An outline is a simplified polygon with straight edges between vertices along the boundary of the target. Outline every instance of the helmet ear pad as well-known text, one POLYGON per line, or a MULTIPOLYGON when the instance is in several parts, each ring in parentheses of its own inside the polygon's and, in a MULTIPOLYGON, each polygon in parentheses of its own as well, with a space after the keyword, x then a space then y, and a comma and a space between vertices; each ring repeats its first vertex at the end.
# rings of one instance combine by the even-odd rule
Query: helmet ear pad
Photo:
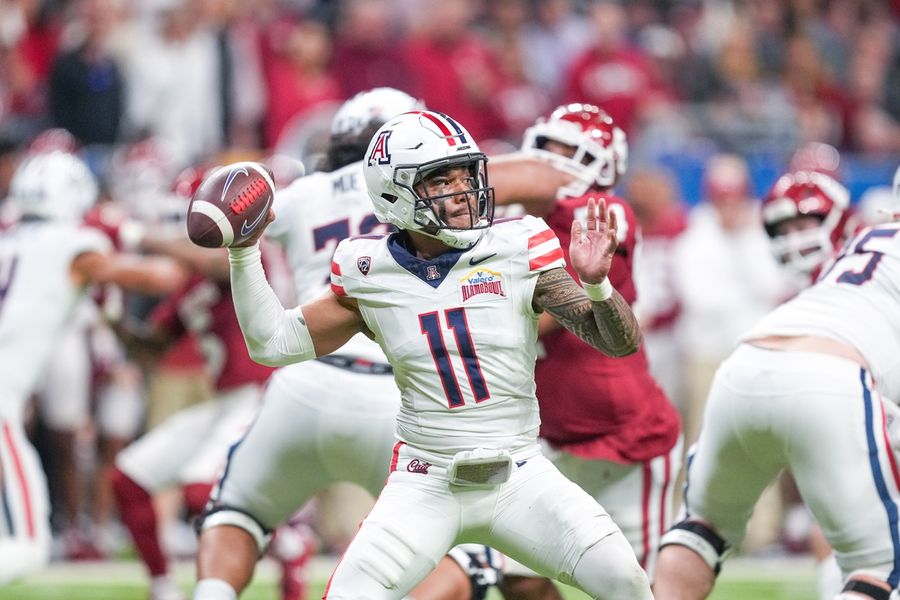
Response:
POLYGON ((374 135, 367 150, 364 169, 367 186, 378 219, 402 229, 415 231, 438 239, 451 247, 466 248, 478 241, 486 228, 492 224, 494 209, 494 191, 488 186, 486 158, 464 127, 450 117, 441 113, 425 111, 410 111, 388 121, 374 135), (429 197, 420 193, 423 180, 437 170, 461 168, 469 170, 468 189, 429 197), (469 226, 450 225, 442 211, 443 203, 453 197, 462 196, 478 199, 470 209, 469 226))

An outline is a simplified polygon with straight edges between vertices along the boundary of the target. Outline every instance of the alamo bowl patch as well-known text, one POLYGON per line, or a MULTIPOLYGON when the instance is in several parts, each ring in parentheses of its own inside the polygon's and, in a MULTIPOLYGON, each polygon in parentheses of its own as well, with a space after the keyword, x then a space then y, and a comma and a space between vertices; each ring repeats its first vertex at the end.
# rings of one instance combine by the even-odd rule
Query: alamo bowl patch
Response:
POLYGON ((508 297, 504 280, 501 273, 485 268, 478 268, 471 271, 459 280, 461 297, 463 303, 491 300, 508 297))

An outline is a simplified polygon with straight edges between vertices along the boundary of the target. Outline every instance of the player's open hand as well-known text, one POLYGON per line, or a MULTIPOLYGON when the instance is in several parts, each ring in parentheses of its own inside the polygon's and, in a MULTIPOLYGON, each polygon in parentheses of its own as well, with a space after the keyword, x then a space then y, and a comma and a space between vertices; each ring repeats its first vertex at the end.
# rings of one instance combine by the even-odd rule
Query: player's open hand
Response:
POLYGON ((618 225, 615 212, 608 211, 605 199, 597 199, 592 197, 588 199, 586 227, 576 218, 573 222, 569 252, 572 266, 584 283, 600 283, 608 274, 615 251, 618 245, 617 230, 618 225))

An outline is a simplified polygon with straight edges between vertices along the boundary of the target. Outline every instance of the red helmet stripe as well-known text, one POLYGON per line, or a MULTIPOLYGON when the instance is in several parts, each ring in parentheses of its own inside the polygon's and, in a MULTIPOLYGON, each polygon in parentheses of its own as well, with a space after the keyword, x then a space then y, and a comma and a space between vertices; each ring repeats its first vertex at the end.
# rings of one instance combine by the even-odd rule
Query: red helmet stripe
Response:
POLYGON ((457 144, 455 135, 451 132, 450 128, 432 113, 424 111, 409 111, 413 114, 417 114, 423 116, 435 124, 447 140, 449 146, 454 146, 457 144))

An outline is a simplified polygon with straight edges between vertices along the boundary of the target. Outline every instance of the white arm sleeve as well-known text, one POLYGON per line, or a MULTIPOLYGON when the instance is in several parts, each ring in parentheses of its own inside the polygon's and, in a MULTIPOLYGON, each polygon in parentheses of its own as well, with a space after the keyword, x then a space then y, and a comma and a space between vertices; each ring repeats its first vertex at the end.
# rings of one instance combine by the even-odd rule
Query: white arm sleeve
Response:
POLYGON ((261 260, 261 254, 258 244, 247 248, 229 248, 230 271, 233 300, 237 317, 251 358, 258 363, 270 366, 280 366, 312 359, 316 357, 312 340, 299 306, 288 310, 284 308, 266 279, 261 260))

